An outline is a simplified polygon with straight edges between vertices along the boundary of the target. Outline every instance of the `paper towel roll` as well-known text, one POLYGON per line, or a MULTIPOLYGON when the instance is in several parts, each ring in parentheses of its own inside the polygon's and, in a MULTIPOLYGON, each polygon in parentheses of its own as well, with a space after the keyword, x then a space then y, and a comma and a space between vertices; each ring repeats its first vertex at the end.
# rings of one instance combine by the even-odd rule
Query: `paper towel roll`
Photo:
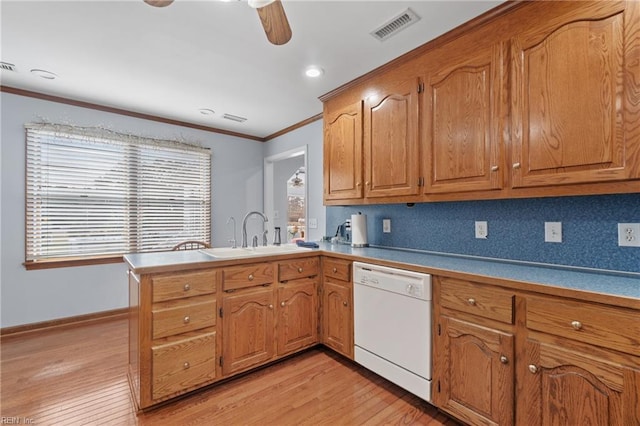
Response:
POLYGON ((352 240, 352 247, 363 247, 368 246, 367 233, 367 216, 363 214, 359 213, 351 216, 352 240))

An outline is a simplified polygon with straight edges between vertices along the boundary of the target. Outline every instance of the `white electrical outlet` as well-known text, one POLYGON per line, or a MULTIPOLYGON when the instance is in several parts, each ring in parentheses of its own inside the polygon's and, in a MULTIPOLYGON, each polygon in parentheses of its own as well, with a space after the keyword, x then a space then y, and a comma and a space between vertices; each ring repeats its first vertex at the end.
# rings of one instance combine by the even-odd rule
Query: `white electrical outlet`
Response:
POLYGON ((545 222, 545 242, 549 242, 560 243, 562 242, 562 222, 545 222))
POLYGON ((488 235, 488 225, 487 221, 475 221, 475 238, 478 239, 487 239, 488 235))
POLYGON ((618 223, 618 246, 636 247, 640 247, 640 223, 618 223))
POLYGON ((383 219, 383 233, 391 233, 391 220, 389 219, 383 219))

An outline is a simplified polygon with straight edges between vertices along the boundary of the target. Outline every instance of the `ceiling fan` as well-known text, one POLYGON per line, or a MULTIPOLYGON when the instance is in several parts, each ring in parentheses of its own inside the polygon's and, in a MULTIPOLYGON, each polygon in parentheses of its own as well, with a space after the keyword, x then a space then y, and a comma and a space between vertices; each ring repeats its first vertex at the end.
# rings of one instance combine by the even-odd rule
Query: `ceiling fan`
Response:
MULTIPOLYGON (((268 40, 275 45, 282 45, 288 42, 291 38, 292 32, 283 7, 280 0, 248 0, 249 6, 256 9, 268 40)), ((171 4, 175 0, 143 0, 148 4, 155 7, 165 7, 171 4)))

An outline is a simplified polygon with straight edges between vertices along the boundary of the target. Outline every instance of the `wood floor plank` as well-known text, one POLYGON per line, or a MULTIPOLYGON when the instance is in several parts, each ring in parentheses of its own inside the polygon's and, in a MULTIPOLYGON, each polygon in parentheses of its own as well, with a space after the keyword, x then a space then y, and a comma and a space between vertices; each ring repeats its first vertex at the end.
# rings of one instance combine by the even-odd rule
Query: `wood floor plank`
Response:
POLYGON ((113 426, 236 425, 284 426, 311 425, 362 425, 395 424, 403 425, 456 426, 456 422, 438 411, 432 406, 352 362, 324 349, 314 349, 224 383, 213 386, 145 413, 136 414, 127 379, 128 328, 126 319, 115 318, 112 320, 19 335, 2 339, 0 371, 0 414, 5 417, 27 420, 40 426, 103 425, 113 426))

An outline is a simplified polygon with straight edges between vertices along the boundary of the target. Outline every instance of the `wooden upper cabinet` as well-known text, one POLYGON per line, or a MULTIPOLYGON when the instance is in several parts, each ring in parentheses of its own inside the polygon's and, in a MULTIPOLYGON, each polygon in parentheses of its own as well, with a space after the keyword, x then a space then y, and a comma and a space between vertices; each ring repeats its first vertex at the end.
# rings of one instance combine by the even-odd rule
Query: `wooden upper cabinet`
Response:
POLYGON ((402 75, 395 72, 380 79, 380 84, 373 88, 365 100, 364 131, 365 198, 415 195, 419 193, 419 148, 418 125, 419 111, 417 78, 397 78, 402 75))
POLYGON ((325 106, 324 137, 324 200, 338 200, 363 198, 362 177, 362 100, 339 109, 331 110, 325 106))
POLYGON ((434 57, 437 68, 425 77, 424 114, 423 118, 424 132, 424 158, 426 182, 425 193, 438 193, 498 189, 502 187, 501 153, 502 117, 503 112, 504 52, 502 42, 487 47, 466 40, 455 41, 456 46, 447 46, 445 51, 435 52, 434 57))
POLYGON ((640 18, 636 2, 558 2, 551 8, 540 5, 527 8, 526 26, 511 41, 511 93, 512 187, 527 187, 613 181, 640 177, 640 52, 640 18))

